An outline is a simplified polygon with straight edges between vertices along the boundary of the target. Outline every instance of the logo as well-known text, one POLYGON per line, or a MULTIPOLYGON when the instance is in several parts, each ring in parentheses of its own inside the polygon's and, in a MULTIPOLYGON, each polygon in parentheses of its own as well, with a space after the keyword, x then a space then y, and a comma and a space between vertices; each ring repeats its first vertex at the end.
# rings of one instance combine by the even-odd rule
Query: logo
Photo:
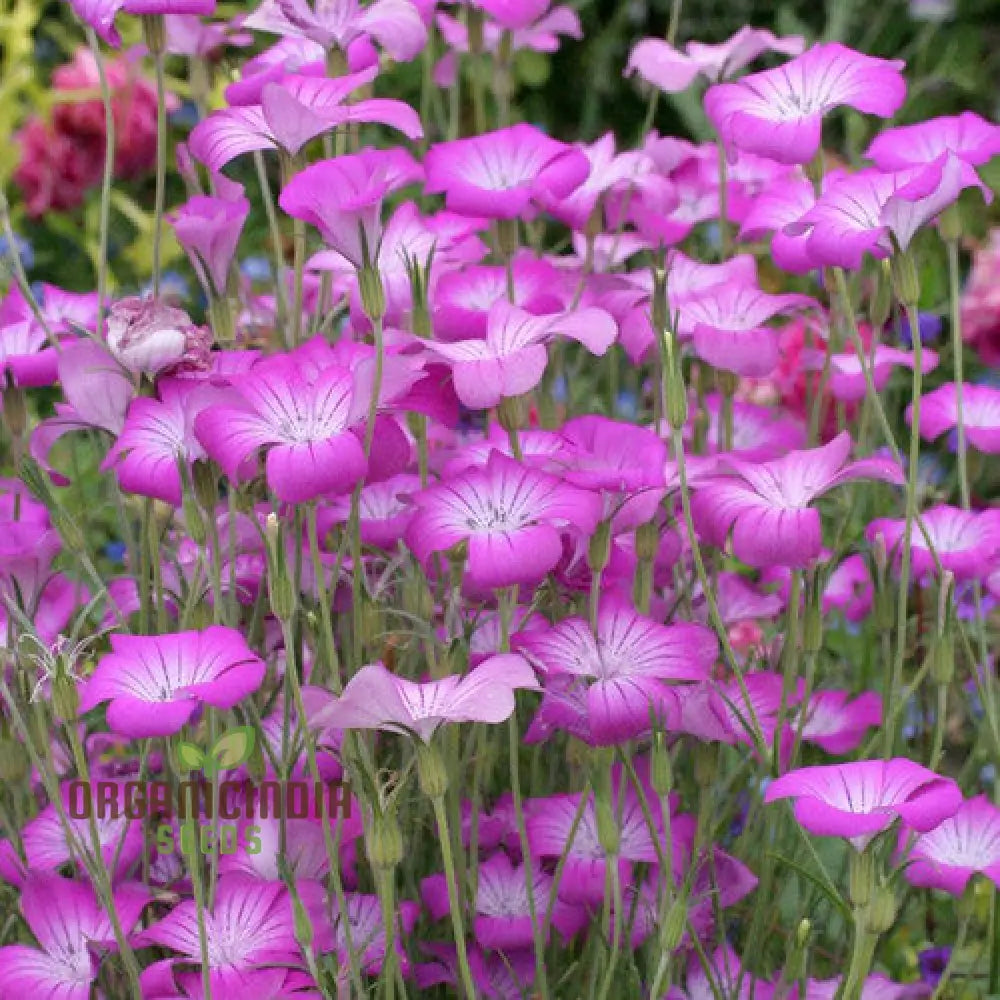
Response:
POLYGON ((346 781, 254 780, 247 776, 234 781, 225 775, 251 761, 255 747, 255 733, 251 726, 239 726, 228 729, 205 750, 195 742, 177 741, 174 752, 175 770, 187 778, 177 781, 152 780, 148 781, 76 780, 69 783, 67 811, 73 819, 121 819, 150 822, 158 854, 173 854, 178 845, 182 854, 234 854, 242 846, 248 855, 261 852, 261 826, 254 820, 320 820, 350 815, 352 803, 349 786, 346 781))

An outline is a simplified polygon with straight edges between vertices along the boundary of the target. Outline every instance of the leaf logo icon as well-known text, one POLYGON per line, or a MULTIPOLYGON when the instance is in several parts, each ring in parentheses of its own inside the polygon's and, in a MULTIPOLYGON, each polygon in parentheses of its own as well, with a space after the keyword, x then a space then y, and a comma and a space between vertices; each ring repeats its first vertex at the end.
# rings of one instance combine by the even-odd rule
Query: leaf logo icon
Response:
POLYGON ((253 752, 255 740, 254 732, 251 726, 240 726, 229 730, 218 739, 205 756, 202 768, 205 776, 211 778, 220 771, 232 769, 247 761, 253 752))
POLYGON ((204 764, 205 756, 202 750, 196 744, 183 741, 177 743, 176 751, 177 763, 180 771, 184 773, 201 768, 204 764))

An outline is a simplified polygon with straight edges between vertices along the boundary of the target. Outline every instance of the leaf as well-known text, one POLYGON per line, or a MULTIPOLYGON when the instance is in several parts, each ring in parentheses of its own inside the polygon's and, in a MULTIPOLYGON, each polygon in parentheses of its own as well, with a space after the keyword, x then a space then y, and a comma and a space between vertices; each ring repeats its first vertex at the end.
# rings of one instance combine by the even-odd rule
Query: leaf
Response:
POLYGON ((205 760, 205 756, 202 750, 195 744, 183 741, 180 741, 177 745, 176 752, 177 760, 180 770, 185 772, 197 769, 203 766, 205 760))
POLYGON ((248 760, 253 752, 255 736, 252 726, 240 726, 229 730, 219 738, 210 750, 210 755, 212 759, 213 771, 232 769, 248 760))

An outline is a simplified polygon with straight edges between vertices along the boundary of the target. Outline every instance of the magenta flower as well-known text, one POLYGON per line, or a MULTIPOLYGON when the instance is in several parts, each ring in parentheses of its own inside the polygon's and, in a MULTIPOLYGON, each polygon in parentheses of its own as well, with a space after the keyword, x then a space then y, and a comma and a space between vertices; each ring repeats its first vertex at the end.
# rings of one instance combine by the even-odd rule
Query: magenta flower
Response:
POLYGON ((197 195, 173 212, 169 219, 177 239, 186 252, 204 287, 222 295, 226 292, 230 270, 242 230, 250 210, 250 202, 240 193, 233 197, 213 197, 197 195))
POLYGON ((745 77, 736 83, 723 83, 712 86, 705 95, 705 111, 733 159, 738 152, 755 153, 785 163, 807 163, 820 148, 823 114, 842 104, 883 118, 892 117, 905 98, 905 83, 901 73, 903 61, 872 58, 832 42, 817 45, 779 67, 745 77))
MULTIPOLYGON (((865 370, 870 370, 875 390, 882 391, 888 383, 895 368, 900 366, 912 369, 914 365, 914 352, 902 350, 888 345, 877 344, 873 350, 867 350, 863 363, 853 347, 844 353, 830 355, 828 363, 826 351, 816 349, 802 352, 803 369, 820 372, 829 363, 829 390, 836 399, 853 402, 863 399, 867 390, 865 370)), ((921 369, 923 374, 928 374, 938 366, 938 354, 926 347, 921 354, 921 369)))
MULTIPOLYGON (((99 964, 96 949, 116 949, 115 940, 110 917, 88 884, 46 874, 32 873, 21 890, 20 905, 24 918, 40 947, 18 944, 0 947, 0 994, 7 996, 34 996, 65 1000, 89 1000, 97 977, 99 964)), ((114 904, 121 927, 127 935, 137 923, 142 910, 149 900, 149 892, 143 885, 125 884, 114 889, 114 904)))
MULTIPOLYGON (((1000 811, 983 795, 961 803, 957 811, 934 828, 917 836, 906 857, 905 875, 913 885, 940 889, 960 897, 973 874, 981 873, 1000 887, 1000 811)), ((901 848, 909 831, 904 828, 901 832, 901 848)))
POLYGON ((205 453, 192 431, 196 415, 217 397, 217 392, 192 380, 168 379, 159 381, 157 389, 160 398, 140 397, 131 403, 121 433, 102 463, 102 470, 115 468, 121 488, 125 491, 159 499, 176 507, 181 507, 183 487, 178 461, 189 463, 204 457, 205 453))
MULTIPOLYGON (((748 461, 752 460, 765 461, 777 458, 794 449, 801 449, 807 442, 806 428, 801 420, 785 411, 735 399, 733 406, 732 448, 729 454, 748 461)), ((722 453, 722 400, 719 394, 711 393, 704 398, 709 421, 706 443, 710 452, 722 453)), ((686 440, 694 428, 686 428, 686 440)))
MULTIPOLYGON (((333 951, 341 968, 349 963, 350 948, 354 949, 362 968, 370 976, 379 976, 386 954, 386 936, 379 896, 349 892, 346 896, 346 915, 337 910, 333 913, 333 951)), ((411 935, 420 915, 420 905, 410 900, 399 900, 396 904, 396 932, 394 936, 394 947, 404 975, 408 973, 409 961, 402 942, 411 935)))
POLYGON ((198 124, 190 135, 190 152, 213 171, 219 171, 234 158, 246 152, 277 149, 295 156, 307 142, 326 131, 350 123, 374 122, 395 128, 411 139, 421 138, 422 130, 416 113, 404 102, 388 99, 370 99, 345 103, 351 92, 370 83, 378 71, 373 68, 364 72, 331 79, 300 75, 285 76, 278 82, 266 83, 261 90, 260 104, 230 108, 215 112, 198 124))
POLYGON ((803 274, 813 270, 815 266, 808 252, 805 234, 789 235, 788 230, 814 207, 816 200, 815 190, 812 183, 805 179, 785 179, 763 191, 755 200, 741 222, 740 240, 758 240, 766 233, 772 233, 771 248, 772 259, 777 266, 790 273, 803 274))
POLYGON ((697 485, 692 502, 692 511, 696 526, 705 539, 722 548, 732 531, 732 550, 736 557, 753 566, 764 567, 777 565, 806 566, 820 555, 822 540, 820 514, 811 505, 815 499, 842 484, 860 479, 878 479, 900 485, 904 480, 898 466, 886 459, 870 458, 848 463, 852 443, 848 432, 843 432, 827 445, 814 449, 791 452, 779 459, 764 463, 747 462, 733 459, 723 460, 732 474, 708 477, 697 485))
POLYGON ((864 558, 856 553, 843 560, 830 575, 823 593, 822 604, 824 614, 833 608, 839 608, 848 622, 860 622, 868 615, 873 603, 873 586, 869 570, 864 558))
MULTIPOLYGON (((363 543, 390 551, 401 541, 407 527, 415 512, 408 498, 421 489, 420 476, 408 474, 401 474, 382 481, 367 485, 361 490, 358 504, 360 533, 363 543)), ((321 529, 331 527, 335 524, 345 524, 349 521, 352 502, 351 497, 342 496, 334 499, 320 513, 321 529)))
MULTIPOLYGON (((1000 390, 991 386, 964 383, 962 389, 962 418, 967 442, 973 447, 986 454, 1000 454, 1000 390)), ((958 414, 956 384, 948 383, 924 396, 921 404, 920 429, 921 436, 927 440, 933 440, 958 425, 958 414)), ((911 407, 907 407, 907 421, 911 423, 911 407)))
POLYGON ((891 171, 932 163, 945 153, 952 153, 973 166, 983 165, 1000 152, 1000 127, 987 121, 973 112, 968 111, 952 117, 938 117, 913 125, 891 128, 878 135, 869 146, 865 154, 880 170, 891 171))
POLYGON ((534 204, 565 198, 587 178, 591 167, 587 156, 580 150, 549 138, 532 125, 523 124, 469 138, 436 144, 429 149, 424 160, 427 176, 425 187, 426 193, 445 193, 447 208, 462 214, 507 219, 527 215, 534 204))
POLYGON ((717 644, 710 630, 696 624, 663 625, 638 613, 634 608, 618 599, 608 597, 599 609, 596 636, 585 619, 569 617, 546 630, 532 630, 517 637, 516 646, 546 676, 567 675, 589 681, 586 698, 590 732, 596 741, 607 744, 636 737, 649 730, 651 714, 674 713, 673 698, 667 686, 670 682, 706 680, 717 653, 717 644))
POLYGON ((420 561, 426 562, 434 552, 443 552, 462 542, 467 542, 466 578, 475 588, 500 588, 522 583, 537 583, 556 566, 563 554, 563 534, 570 526, 585 536, 592 534, 601 516, 602 502, 596 494, 567 485, 560 480, 492 451, 484 468, 471 469, 447 481, 432 486, 412 498, 418 509, 406 533, 407 545, 420 561))
POLYGON ((977 186, 988 200, 993 197, 969 164, 952 154, 944 154, 926 167, 913 167, 892 173, 883 173, 871 167, 852 174, 836 174, 829 177, 821 195, 812 208, 784 230, 787 235, 805 237, 805 251, 815 266, 834 266, 858 270, 866 253, 883 259, 892 253, 892 237, 904 251, 918 230, 956 200, 964 188, 977 186))
POLYGON ((111 652, 103 657, 81 691, 80 711, 85 713, 103 702, 109 702, 107 713, 108 724, 112 731, 134 738, 169 735, 179 731, 191 718, 201 702, 221 710, 231 708, 259 688, 265 674, 265 664, 253 652, 238 631, 221 626, 213 626, 203 631, 190 631, 158 636, 112 635, 111 652))
POLYGON ((423 170, 403 149, 382 150, 366 149, 361 152, 319 162, 300 172, 286 184, 279 198, 280 205, 285 212, 316 227, 329 247, 351 262, 356 269, 376 261, 381 238, 381 204, 388 194, 420 179, 423 170))
POLYGON ((427 40, 427 30, 417 5, 409 0, 379 0, 364 6, 357 0, 318 0, 312 9, 305 0, 265 0, 244 23, 244 27, 286 36, 307 38, 329 50, 335 48, 345 52, 357 40, 367 38, 374 40, 396 61, 409 61, 422 50, 427 40))
MULTIPOLYGON (((524 864, 515 866, 504 851, 499 851, 479 864, 473 933, 479 945, 485 949, 508 951, 533 946, 533 929, 524 864)), ((450 912, 445 874, 427 876, 421 883, 421 896, 433 920, 443 920, 450 912)), ((586 911, 557 900, 552 910, 552 924, 567 941, 582 930, 588 919, 586 911)), ((553 880, 551 876, 532 866, 532 891, 536 915, 545 915, 549 903, 553 880)))
POLYGON ((232 403, 209 405, 194 419, 195 432, 204 449, 234 481, 242 478, 245 461, 262 449, 267 449, 265 464, 268 484, 279 499, 294 504, 349 490, 365 475, 367 466, 361 440, 353 431, 361 422, 367 410, 367 401, 359 394, 353 373, 335 364, 313 373, 290 356, 277 356, 257 364, 250 372, 233 380, 240 399, 232 403))
POLYGON ((584 308, 538 317, 502 299, 490 308, 486 340, 473 339, 444 343, 425 341, 424 348, 450 362, 457 397, 464 405, 472 409, 486 409, 497 405, 502 399, 522 395, 534 389, 541 381, 548 359, 545 343, 559 335, 578 341, 596 355, 603 355, 613 343, 617 333, 617 326, 610 314, 598 308, 584 308))
MULTIPOLYGON (((911 559, 914 576, 929 574, 936 572, 935 553, 944 570, 950 570, 958 580, 982 579, 995 568, 994 561, 1000 550, 1000 510, 971 511, 946 505, 938 505, 923 512, 921 516, 921 527, 913 529, 911 540, 911 559), (925 530, 930 540, 930 547, 924 535, 925 530)), ((901 544, 905 530, 905 520, 885 519, 873 520, 866 530, 866 536, 871 543, 881 535, 890 553, 901 544)))
POLYGON ((867 760, 834 765, 806 767, 789 772, 769 784, 764 797, 766 804, 785 798, 795 798, 794 816, 805 829, 816 835, 845 837, 859 850, 863 850, 872 837, 890 827, 897 819, 918 832, 932 830, 958 810, 963 797, 955 782, 907 759, 897 758, 888 761, 867 760))
MULTIPOLYGON (((295 940, 292 907, 287 891, 281 883, 260 881, 241 874, 230 874, 219 878, 213 907, 204 914, 208 944, 208 961, 214 995, 243 996, 244 977, 262 967, 300 964, 302 960, 299 946, 295 940)), ((182 957, 173 961, 201 963, 198 913, 194 900, 186 900, 179 903, 162 919, 137 935, 135 943, 141 946, 160 946, 178 953, 182 957)), ((301 882, 297 888, 308 909, 314 909, 319 918, 320 900, 315 898, 311 887, 320 888, 316 883, 301 882)), ((144 976, 158 971, 154 964, 144 976)))
MULTIPOLYGON (((810 698, 808 704, 801 707, 798 713, 805 718, 801 726, 802 739, 817 745, 830 754, 845 754, 856 748, 869 728, 881 726, 882 720, 882 699, 876 692, 866 692, 853 700, 847 691, 837 690, 816 691, 810 698)), ((797 722, 792 728, 798 728, 797 722)))
POLYGON ((515 654, 501 654, 484 661, 463 677, 452 675, 436 681, 418 683, 395 675, 379 662, 361 668, 350 680, 341 695, 315 711, 309 719, 311 725, 333 729, 384 729, 415 734, 425 742, 429 742, 437 728, 445 722, 477 721, 495 724, 506 720, 515 709, 514 691, 518 689, 537 689, 538 685, 533 671, 524 658, 515 654))
POLYGON ((764 325, 776 316, 785 315, 794 310, 817 307, 818 303, 811 297, 799 294, 770 295, 754 287, 725 284, 711 288, 678 304, 678 333, 682 336, 690 336, 695 354, 717 368, 747 376, 759 377, 770 374, 777 365, 779 357, 777 331, 764 325))
POLYGON ((118 47, 121 43, 121 38, 114 24, 115 16, 122 10, 135 15, 208 15, 214 12, 217 0, 70 0, 70 5, 83 23, 93 28, 100 37, 111 46, 118 47))
POLYGON ((680 51, 662 39, 648 38, 642 40, 633 47, 625 70, 626 77, 637 72, 642 79, 668 93, 677 93, 686 90, 700 75, 713 83, 735 75, 766 52, 775 52, 790 56, 798 56, 804 48, 804 41, 800 36, 776 37, 771 31, 744 26, 723 44, 707 44, 694 41, 687 43, 684 51, 680 51))

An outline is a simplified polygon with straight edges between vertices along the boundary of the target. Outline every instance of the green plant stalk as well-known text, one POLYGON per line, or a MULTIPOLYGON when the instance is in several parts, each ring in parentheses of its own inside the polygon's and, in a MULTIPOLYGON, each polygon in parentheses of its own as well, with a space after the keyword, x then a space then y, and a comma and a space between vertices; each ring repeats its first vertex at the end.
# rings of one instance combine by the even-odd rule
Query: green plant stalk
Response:
POLYGON ((86 29, 87 41, 95 62, 98 75, 104 112, 105 130, 105 148, 102 175, 99 227, 99 243, 97 267, 97 285, 98 301, 97 336, 104 339, 104 318, 107 301, 108 253, 110 218, 110 200, 113 177, 115 146, 116 141, 115 124, 110 89, 96 33, 89 25, 86 29))
MULTIPOLYGON (((308 542, 320 612, 320 632, 319 639, 321 662, 327 665, 330 671, 330 685, 335 694, 339 694, 341 690, 339 663, 332 620, 329 596, 326 587, 323 565, 320 556, 317 519, 317 504, 309 503, 307 510, 307 528, 308 542)), ((342 548, 337 557, 334 579, 335 586, 342 559, 342 548)))
POLYGON ((477 994, 469 964, 463 914, 463 904, 458 891, 449 825, 445 802, 443 796, 436 796, 431 800, 438 829, 445 872, 453 933, 455 942, 461 981, 467 1000, 475 1000, 477 994))
POLYGON ((395 933, 396 927, 394 898, 395 894, 393 870, 389 869, 379 869, 376 874, 377 890, 380 901, 385 935, 385 956, 380 979, 382 980, 385 1000, 394 1000, 398 960, 396 952, 395 933))
POLYGON ((166 104, 165 59, 164 52, 160 50, 153 53, 157 95, 157 139, 152 246, 152 292, 154 300, 159 297, 161 284, 162 260, 162 236, 165 201, 167 155, 167 111, 166 104))
POLYGON ((788 709, 791 703, 796 679, 798 675, 799 659, 800 615, 802 586, 802 570, 795 568, 791 573, 789 596, 787 606, 785 635, 781 653, 782 673, 782 687, 773 745, 773 767, 776 776, 781 773, 780 753, 783 729, 788 709))
POLYGON ((274 286, 278 308, 277 323, 288 322, 288 306, 283 275, 284 269, 284 256, 282 236, 273 194, 267 174, 266 166, 262 153, 255 150, 253 157, 269 231, 275 270, 274 286))

